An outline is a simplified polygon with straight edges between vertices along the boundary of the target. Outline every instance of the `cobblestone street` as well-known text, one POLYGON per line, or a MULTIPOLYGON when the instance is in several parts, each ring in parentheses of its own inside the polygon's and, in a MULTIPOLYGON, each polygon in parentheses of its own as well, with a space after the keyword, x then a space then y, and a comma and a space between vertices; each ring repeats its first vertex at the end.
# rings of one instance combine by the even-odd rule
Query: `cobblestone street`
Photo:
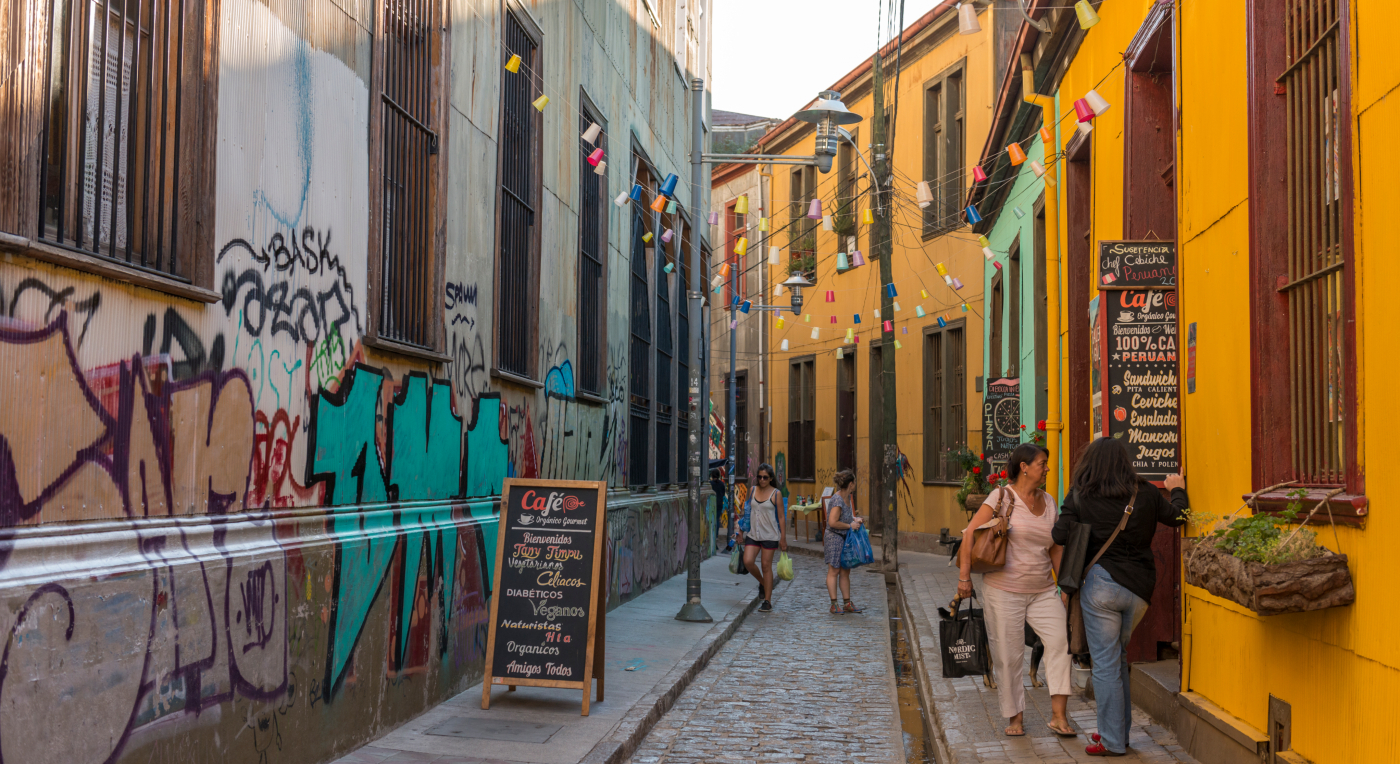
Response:
MULTIPOLYGON (((818 559, 793 553, 795 580, 776 586, 773 613, 755 612, 647 736, 630 761, 636 764, 674 764, 719 761, 748 762, 905 762, 895 702, 894 681, 889 644, 885 583, 882 576, 861 569, 851 573, 853 599, 867 610, 861 615, 831 616, 825 585, 826 566, 818 559)), ((752 577, 734 577, 741 587, 756 587, 752 577)))

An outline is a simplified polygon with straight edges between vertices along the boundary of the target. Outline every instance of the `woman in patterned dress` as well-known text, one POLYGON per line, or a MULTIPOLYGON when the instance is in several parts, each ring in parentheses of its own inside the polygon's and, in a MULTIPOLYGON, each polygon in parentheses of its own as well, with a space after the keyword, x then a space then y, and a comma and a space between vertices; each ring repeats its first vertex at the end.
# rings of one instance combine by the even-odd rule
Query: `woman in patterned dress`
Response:
POLYGON ((827 530, 824 541, 824 558, 829 567, 827 578, 827 586, 831 603, 830 614, 859 613, 864 609, 856 606, 850 599, 850 570, 841 566, 841 554, 848 531, 860 527, 863 523, 863 518, 855 517, 851 500, 854 488, 854 473, 848 469, 839 472, 833 477, 837 490, 828 502, 827 517, 827 530), (837 599, 837 588, 839 582, 844 604, 838 608, 837 599))

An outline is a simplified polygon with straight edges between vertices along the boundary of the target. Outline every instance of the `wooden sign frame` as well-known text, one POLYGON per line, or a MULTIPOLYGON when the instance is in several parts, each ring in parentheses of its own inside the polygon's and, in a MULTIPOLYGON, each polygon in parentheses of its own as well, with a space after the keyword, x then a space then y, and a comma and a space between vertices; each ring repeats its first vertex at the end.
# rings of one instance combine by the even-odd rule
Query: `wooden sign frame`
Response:
POLYGON ((604 701, 604 676, 603 669, 606 639, 606 612, 607 596, 605 587, 600 587, 600 572, 603 568, 604 538, 606 532, 606 483, 601 481, 581 481, 505 478, 502 485, 501 510, 498 516, 497 550, 493 575, 493 584, 482 696, 482 709, 489 709, 492 686, 505 685, 511 693, 518 686, 535 686, 583 690, 581 716, 588 716, 593 680, 597 680, 596 701, 604 701), (505 555, 505 542, 508 530, 504 524, 509 516, 510 498, 513 491, 527 488, 542 489, 595 489, 597 496, 592 570, 589 580, 590 596, 594 605, 590 608, 583 681, 494 677, 492 673, 497 639, 498 605, 504 595, 501 586, 501 573, 505 555))
POLYGON ((1096 286, 1099 291, 1149 290, 1154 291, 1174 291, 1180 276, 1180 261, 1179 250, 1174 239, 1152 240, 1098 240, 1093 263, 1097 281, 1096 286), (1162 246, 1167 245, 1171 247, 1171 268, 1174 274, 1170 277, 1172 284, 1120 284, 1116 282, 1103 283, 1104 276, 1099 271, 1105 248, 1111 245, 1146 246, 1162 246))

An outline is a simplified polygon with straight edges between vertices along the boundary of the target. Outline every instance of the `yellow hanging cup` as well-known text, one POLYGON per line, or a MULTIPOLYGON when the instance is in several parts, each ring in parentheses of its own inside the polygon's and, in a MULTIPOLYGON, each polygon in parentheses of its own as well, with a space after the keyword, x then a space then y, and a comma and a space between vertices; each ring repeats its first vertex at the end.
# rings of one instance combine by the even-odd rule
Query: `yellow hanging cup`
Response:
POLYGON ((549 102, 550 98, 546 95, 542 95, 531 104, 538 110, 542 112, 549 102))
POLYGON ((867 208, 863 210, 862 217, 862 223, 868 225, 873 224, 873 215, 871 210, 867 208))
POLYGON ((521 58, 517 53, 516 55, 512 55, 505 65, 505 70, 514 73, 518 73, 522 62, 521 58))

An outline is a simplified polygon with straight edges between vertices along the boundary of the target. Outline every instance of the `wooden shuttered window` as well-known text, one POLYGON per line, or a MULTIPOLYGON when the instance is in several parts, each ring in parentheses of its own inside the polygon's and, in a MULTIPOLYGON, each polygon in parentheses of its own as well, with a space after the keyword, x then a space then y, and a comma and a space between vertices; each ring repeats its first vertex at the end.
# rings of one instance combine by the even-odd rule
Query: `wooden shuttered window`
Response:
POLYGON ((924 84, 923 180, 927 181, 934 201, 923 209, 923 233, 926 238, 946 232, 962 224, 959 218, 965 178, 965 95, 964 80, 965 62, 959 62, 924 84))
POLYGON ((809 481, 815 480, 815 358, 808 357, 790 362, 789 375, 789 425, 788 430, 789 452, 789 479, 809 481))
POLYGON ((966 398, 965 325, 961 318, 944 327, 932 326, 925 329, 923 394, 924 406, 924 482, 955 482, 962 480, 962 472, 950 453, 966 446, 966 398))

